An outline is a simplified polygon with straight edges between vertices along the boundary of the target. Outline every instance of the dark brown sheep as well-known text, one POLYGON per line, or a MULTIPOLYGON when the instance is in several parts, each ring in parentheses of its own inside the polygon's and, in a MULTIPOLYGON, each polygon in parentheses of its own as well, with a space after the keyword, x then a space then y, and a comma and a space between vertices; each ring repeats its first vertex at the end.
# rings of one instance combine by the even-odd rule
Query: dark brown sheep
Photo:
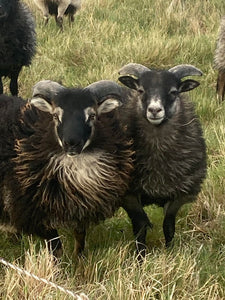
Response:
POLYGON ((127 190, 132 169, 132 158, 131 142, 124 136, 124 130, 117 117, 116 107, 120 104, 118 100, 107 96, 102 99, 96 99, 87 89, 70 89, 64 88, 54 97, 54 101, 47 101, 39 96, 32 98, 30 102, 26 104, 21 100, 4 96, 0 97, 0 110, 5 112, 0 121, 0 131, 4 131, 4 138, 0 141, 3 155, 0 162, 1 172, 0 208, 3 222, 12 226, 18 231, 37 235, 51 241, 50 246, 56 256, 61 250, 61 243, 56 229, 61 226, 73 228, 76 240, 76 253, 80 253, 84 247, 85 233, 90 224, 96 224, 100 221, 112 216, 121 205, 121 198, 127 190), (7 121, 13 126, 9 128, 4 128, 7 121))

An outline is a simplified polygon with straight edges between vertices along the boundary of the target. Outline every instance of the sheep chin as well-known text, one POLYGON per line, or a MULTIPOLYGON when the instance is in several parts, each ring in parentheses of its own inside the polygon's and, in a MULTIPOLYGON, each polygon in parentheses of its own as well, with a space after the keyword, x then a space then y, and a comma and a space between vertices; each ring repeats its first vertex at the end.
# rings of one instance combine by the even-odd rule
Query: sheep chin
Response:
POLYGON ((161 124, 164 119, 164 117, 160 118, 154 118, 156 119, 152 118, 148 118, 148 120, 151 124, 156 125, 157 125, 161 124))

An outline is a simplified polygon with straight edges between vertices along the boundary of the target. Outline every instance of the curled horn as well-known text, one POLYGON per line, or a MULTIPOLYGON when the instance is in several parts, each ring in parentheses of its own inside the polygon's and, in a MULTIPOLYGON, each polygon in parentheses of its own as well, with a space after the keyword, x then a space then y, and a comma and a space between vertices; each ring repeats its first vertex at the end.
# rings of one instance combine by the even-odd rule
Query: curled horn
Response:
POLYGON ((65 87, 61 85, 57 82, 49 80, 44 80, 40 81, 34 85, 33 90, 32 96, 33 98, 38 97, 40 97, 44 99, 49 102, 54 99, 54 98, 60 91, 65 89, 65 87))
POLYGON ((180 65, 178 65, 168 70, 170 72, 174 74, 177 78, 182 79, 183 77, 190 76, 201 76, 203 73, 197 68, 192 65, 184 64, 180 65))
POLYGON ((128 76, 134 78, 134 79, 138 79, 143 72, 149 71, 151 70, 143 65, 135 63, 129 63, 121 68, 118 73, 119 73, 119 78, 124 76, 128 76))
POLYGON ((90 91, 96 98, 97 102, 100 103, 107 99, 111 98, 115 98, 119 100, 121 99, 122 93, 122 87, 117 84, 116 82, 108 80, 102 80, 95 82, 87 86, 85 89, 90 91))

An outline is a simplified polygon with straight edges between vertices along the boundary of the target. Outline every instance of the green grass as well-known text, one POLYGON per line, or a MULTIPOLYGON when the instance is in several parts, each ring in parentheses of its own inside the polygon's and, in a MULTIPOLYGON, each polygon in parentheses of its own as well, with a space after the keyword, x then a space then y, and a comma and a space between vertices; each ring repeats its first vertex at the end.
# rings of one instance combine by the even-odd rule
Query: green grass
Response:
MULTIPOLYGON (((168 68, 181 63, 192 64, 204 71, 200 87, 190 94, 202 123, 207 144, 208 160, 208 175, 197 201, 182 208, 177 217, 176 232, 173 248, 167 252, 164 248, 164 239, 162 229, 162 210, 153 206, 145 208, 155 227, 147 235, 148 253, 141 267, 137 264, 134 254, 135 246, 130 222, 122 208, 114 217, 97 226, 89 229, 84 258, 76 261, 71 260, 74 240, 72 232, 60 231, 65 250, 61 261, 54 265, 46 250, 43 242, 36 238, 30 239, 26 236, 21 237, 4 233, 0 233, 0 256, 38 275, 74 291, 83 291, 92 299, 148 300, 153 299, 168 300, 181 299, 206 300, 225 299, 225 206, 224 202, 225 186, 225 104, 217 101, 215 91, 217 73, 213 68, 213 60, 220 19, 225 12, 225 0, 202 1, 178 0, 141 0, 84 0, 82 7, 75 18, 74 25, 70 28, 66 19, 64 23, 64 33, 60 32, 56 26, 53 17, 45 27, 41 14, 31 0, 24 0, 30 7, 36 19, 38 43, 37 53, 30 67, 23 69, 19 78, 20 96, 26 99, 30 97, 33 85, 40 80, 45 79, 60 80, 65 86, 84 86, 96 80, 105 79, 117 80, 118 70, 125 64, 132 62, 140 63, 152 68, 168 68)), ((30 279, 0 265, 0 299, 70 299, 70 297, 34 280, 30 279)), ((3 82, 8 86, 8 79, 3 82)))

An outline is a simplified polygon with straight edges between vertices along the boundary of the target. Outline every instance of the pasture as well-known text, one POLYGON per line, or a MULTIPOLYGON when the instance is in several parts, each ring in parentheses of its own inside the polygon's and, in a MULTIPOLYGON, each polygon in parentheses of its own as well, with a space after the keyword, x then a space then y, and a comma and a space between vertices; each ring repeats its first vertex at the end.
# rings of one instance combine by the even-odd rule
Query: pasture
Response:
MULTIPOLYGON (((179 64, 192 64, 203 71, 204 75, 198 79, 202 85, 188 93, 194 103, 201 120, 207 145, 208 163, 208 174, 196 202, 183 207, 178 214, 173 249, 165 250, 162 228, 163 213, 161 208, 150 206, 145 209, 155 227, 148 231, 147 241, 148 253, 142 265, 138 265, 135 256, 135 245, 130 220, 121 208, 114 217, 97 226, 89 228, 84 256, 76 261, 71 260, 73 248, 73 232, 67 232, 62 228, 60 232, 65 251, 61 260, 56 264, 49 256, 44 242, 34 237, 20 236, 10 233, 0 232, 0 257, 33 273, 75 292, 83 292, 92 300, 148 300, 152 299, 165 300, 216 300, 225 299, 225 124, 225 102, 219 103, 215 94, 217 72, 213 67, 213 59, 221 16, 225 14, 225 2, 221 0, 208 1, 204 0, 141 0, 84 0, 81 8, 75 16, 74 24, 70 27, 66 18, 64 20, 64 33, 60 32, 53 17, 45 27, 41 13, 31 0, 24 0, 29 6, 35 17, 38 43, 37 52, 30 67, 23 69, 19 77, 19 96, 27 99, 31 96, 32 86, 44 78, 62 82, 66 86, 85 86, 97 80, 108 79, 117 81, 118 71, 122 66, 130 62, 140 63, 150 68, 169 68, 179 64)), ((30 278, 0 264, 0 299, 71 299, 73 298, 43 283, 30 278)), ((4 82, 8 87, 8 78, 4 82)))

